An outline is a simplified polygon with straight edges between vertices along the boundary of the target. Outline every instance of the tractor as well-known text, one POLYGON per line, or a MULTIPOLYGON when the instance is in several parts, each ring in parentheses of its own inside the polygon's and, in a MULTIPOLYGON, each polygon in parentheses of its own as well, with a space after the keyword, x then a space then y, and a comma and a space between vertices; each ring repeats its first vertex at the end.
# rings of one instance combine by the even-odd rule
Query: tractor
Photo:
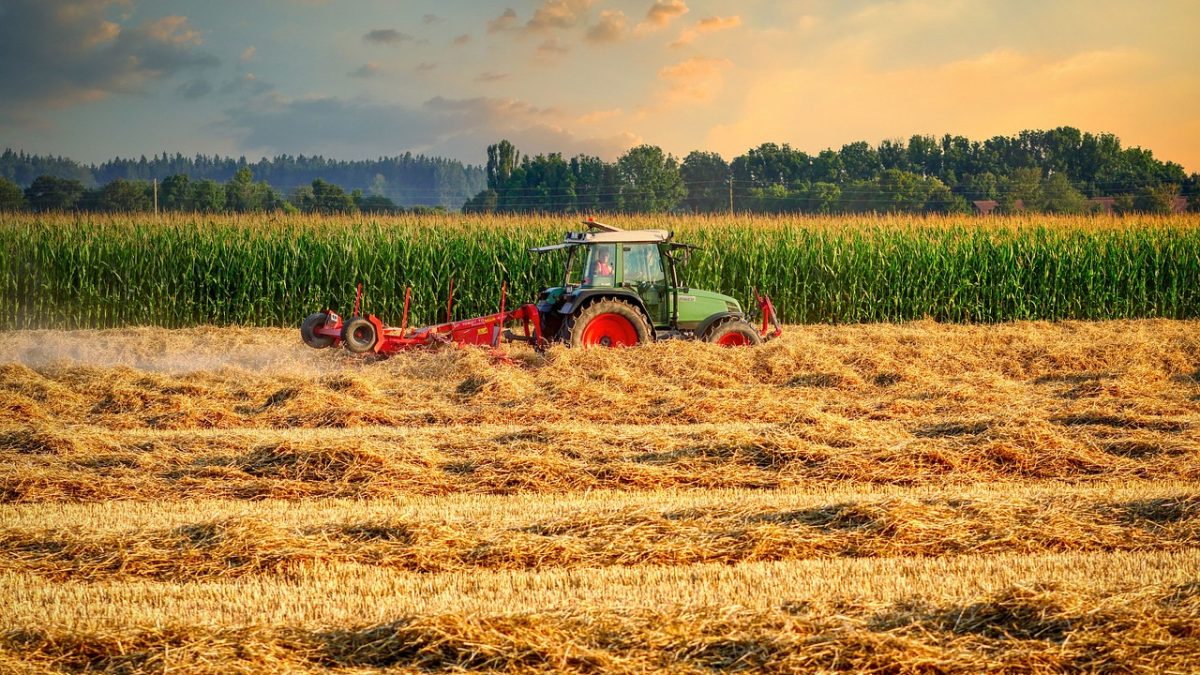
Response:
POLYGON ((737 300, 724 294, 687 287, 679 280, 679 272, 696 246, 673 241, 673 232, 658 229, 624 230, 588 218, 586 231, 568 232, 560 243, 529 249, 538 255, 562 250, 567 255, 563 285, 543 290, 536 301, 506 312, 507 288, 502 286, 499 313, 457 321, 452 318, 453 286, 451 282, 446 323, 411 329, 407 326, 411 289, 407 289, 401 327, 385 326, 376 316, 359 316, 362 290, 359 286, 352 318, 344 320, 330 309, 310 315, 301 326, 302 340, 311 347, 322 348, 339 344, 354 353, 386 353, 443 343, 497 346, 501 340, 527 342, 539 350, 554 341, 573 347, 626 347, 664 339, 697 339, 729 347, 757 345, 782 333, 773 304, 765 294, 753 293, 762 315, 761 329, 753 326, 737 300), (505 324, 521 322, 523 331, 519 335, 505 324))

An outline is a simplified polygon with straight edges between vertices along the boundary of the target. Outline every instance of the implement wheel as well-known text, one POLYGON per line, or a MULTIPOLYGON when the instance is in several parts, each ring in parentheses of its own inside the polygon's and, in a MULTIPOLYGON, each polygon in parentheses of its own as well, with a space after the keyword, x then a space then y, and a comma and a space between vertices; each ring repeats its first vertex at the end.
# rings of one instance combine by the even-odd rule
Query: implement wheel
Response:
POLYGON ((762 342, 760 335, 751 324, 742 320, 730 320, 722 323, 709 331, 704 337, 705 341, 728 347, 757 346, 762 342))
POLYGON ((341 335, 345 348, 351 352, 360 354, 369 352, 373 350, 380 337, 376 328, 369 320, 363 317, 353 317, 344 323, 341 335))
POLYGON ((302 340, 307 346, 317 349, 329 348, 334 343, 334 338, 327 336, 314 334, 316 329, 324 326, 328 318, 327 313, 319 312, 308 316, 303 322, 300 329, 302 340))
POLYGON ((570 346, 586 348, 597 347, 624 347, 638 345, 652 340, 652 329, 644 316, 638 309, 623 301, 612 299, 605 299, 590 305, 565 321, 562 330, 570 346))

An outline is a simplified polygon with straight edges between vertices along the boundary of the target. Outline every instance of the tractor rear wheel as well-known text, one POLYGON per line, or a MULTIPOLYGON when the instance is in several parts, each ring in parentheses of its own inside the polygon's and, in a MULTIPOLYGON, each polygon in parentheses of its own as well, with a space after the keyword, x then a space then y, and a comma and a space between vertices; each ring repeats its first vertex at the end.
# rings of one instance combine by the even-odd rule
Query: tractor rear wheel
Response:
POLYGON ((343 324, 341 338, 346 349, 354 353, 364 353, 372 351, 379 339, 378 330, 366 317, 353 317, 343 324))
POLYGON ((328 318, 328 314, 321 312, 317 312, 307 317, 303 322, 300 329, 302 340, 307 346, 317 349, 329 348, 334 343, 334 338, 328 336, 315 334, 315 330, 325 325, 328 318))
POLYGON ((759 334, 752 325, 745 321, 736 319, 723 322, 706 333, 704 340, 713 343, 726 347, 756 346, 761 344, 762 340, 759 334))
POLYGON ((591 304, 565 320, 562 327, 563 335, 570 346, 586 348, 595 347, 622 347, 638 345, 652 340, 652 329, 645 317, 639 310, 626 302, 614 299, 605 299, 591 304))

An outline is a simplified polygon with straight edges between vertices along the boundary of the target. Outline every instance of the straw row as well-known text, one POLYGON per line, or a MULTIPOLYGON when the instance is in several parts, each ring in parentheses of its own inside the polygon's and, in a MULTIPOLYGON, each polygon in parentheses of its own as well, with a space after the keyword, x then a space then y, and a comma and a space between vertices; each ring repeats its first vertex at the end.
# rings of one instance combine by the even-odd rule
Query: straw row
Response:
POLYGON ((388 670, 519 672, 708 672, 730 670, 777 673, 846 670, 859 672, 990 671, 1051 672, 1191 672, 1199 668, 1200 587, 1194 584, 1114 597, 1069 592, 1053 587, 1017 586, 968 604, 901 603, 893 605, 823 606, 800 602, 758 612, 733 608, 675 611, 608 612, 580 610, 499 616, 443 615, 406 617, 383 624, 341 626, 318 630, 278 627, 211 628, 181 624, 130 631, 60 633, 48 628, 11 629, 0 635, 0 666, 95 672, 305 672, 342 667, 361 672, 388 670))

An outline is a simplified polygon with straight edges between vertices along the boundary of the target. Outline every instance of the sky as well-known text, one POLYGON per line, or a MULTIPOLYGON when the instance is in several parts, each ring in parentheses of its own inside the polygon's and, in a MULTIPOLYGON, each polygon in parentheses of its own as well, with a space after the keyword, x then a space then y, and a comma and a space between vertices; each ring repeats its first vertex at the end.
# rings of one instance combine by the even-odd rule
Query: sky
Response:
POLYGON ((1200 2, 1193 0, 1118 1, 1104 0, 779 0, 504 0, 493 2, 403 0, 0 0, 0 147, 64 155, 86 162, 166 152, 259 156, 319 154, 342 159, 375 158, 409 151, 482 163, 487 145, 506 137, 525 153, 588 153, 612 160, 634 145, 648 142, 680 157, 692 150, 715 151, 730 159, 763 142, 787 143, 808 153, 861 140, 906 139, 914 134, 959 134, 975 139, 1066 125, 1118 135, 1126 145, 1150 148, 1158 157, 1200 172, 1200 2))

